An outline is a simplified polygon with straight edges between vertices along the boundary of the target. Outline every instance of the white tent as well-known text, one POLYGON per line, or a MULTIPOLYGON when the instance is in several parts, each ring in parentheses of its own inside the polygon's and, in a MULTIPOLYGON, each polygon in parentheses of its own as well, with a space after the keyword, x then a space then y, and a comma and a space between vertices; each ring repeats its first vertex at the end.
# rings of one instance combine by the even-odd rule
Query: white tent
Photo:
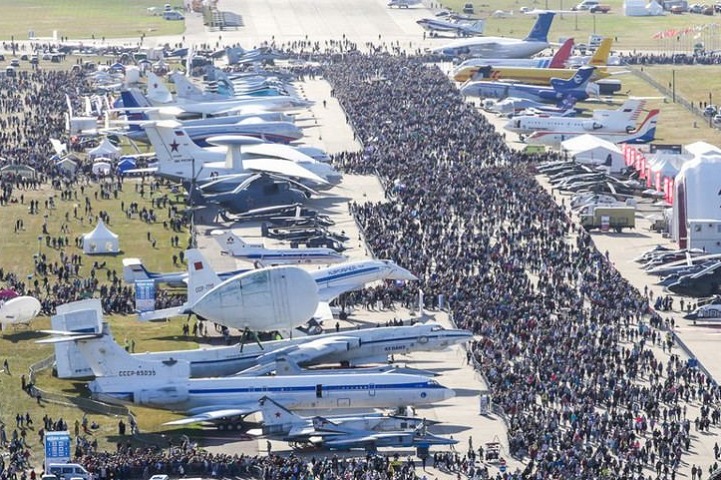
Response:
POLYGON ((111 163, 110 163, 109 159, 105 158, 99 158, 92 164, 92 173, 96 175, 104 176, 110 174, 112 167, 111 163))
POLYGON ((578 163, 603 166, 607 167, 609 173, 618 172, 625 168, 625 162, 623 154, 620 148, 611 142, 589 134, 584 134, 561 142, 561 148, 578 163))
POLYGON ((683 147, 683 152, 693 156, 716 155, 721 155, 721 149, 713 145, 703 141, 698 141, 687 145, 683 147))
POLYGON ((675 179, 675 188, 672 221, 670 229, 673 239, 679 242, 680 248, 686 248, 686 241, 688 237, 688 226, 690 221, 698 219, 721 220, 721 212, 716 201, 717 194, 721 189, 721 152, 710 155, 700 155, 684 163, 675 179))
POLYGON ((119 245, 118 236, 112 232, 107 228, 102 220, 100 220, 94 230, 88 233, 83 236, 83 251, 87 254, 113 254, 119 252, 119 245))
POLYGON ((657 153, 651 156, 648 161, 650 170, 655 173, 660 173, 662 177, 676 177, 684 163, 692 159, 693 157, 689 155, 671 153, 667 153, 657 153))
POLYGON ((78 163, 72 158, 68 156, 68 157, 63 158, 56 162, 58 169, 70 175, 74 175, 78 169, 78 163))
POLYGON ((103 139, 100 145, 88 151, 88 155, 90 160, 102 157, 108 158, 113 160, 117 160, 120 156, 121 152, 120 148, 114 146, 107 137, 103 139))

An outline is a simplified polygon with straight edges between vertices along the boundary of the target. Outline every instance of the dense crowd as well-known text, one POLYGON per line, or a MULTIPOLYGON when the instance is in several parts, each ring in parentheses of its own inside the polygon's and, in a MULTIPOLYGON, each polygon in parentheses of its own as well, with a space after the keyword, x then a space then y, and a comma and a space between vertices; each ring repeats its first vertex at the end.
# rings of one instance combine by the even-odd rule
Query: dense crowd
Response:
POLYGON ((439 69, 405 57, 356 55, 329 67, 325 73, 365 149, 340 155, 335 160, 347 170, 362 173, 377 172, 388 189, 388 202, 351 205, 374 253, 381 258, 391 258, 421 277, 420 287, 430 303, 439 295, 447 295, 455 322, 480 336, 472 346, 472 357, 487 378, 495 401, 508 418, 510 453, 527 461, 525 478, 674 478, 691 446, 691 435, 696 425, 717 425, 720 391, 715 382, 664 349, 671 350, 672 339, 663 334, 664 322, 648 308, 648 300, 619 275, 607 256, 597 251, 589 235, 575 227, 566 213, 535 179, 533 165, 526 156, 510 150, 486 120, 465 103, 439 69))

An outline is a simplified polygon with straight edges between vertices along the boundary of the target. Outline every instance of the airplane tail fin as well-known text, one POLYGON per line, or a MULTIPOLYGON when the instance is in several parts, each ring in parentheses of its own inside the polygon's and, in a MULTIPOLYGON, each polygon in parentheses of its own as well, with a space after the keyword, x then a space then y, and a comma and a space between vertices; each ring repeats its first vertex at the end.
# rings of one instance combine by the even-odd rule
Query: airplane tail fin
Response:
POLYGON ((574 38, 568 38, 554 55, 551 60, 549 64, 549 68, 566 68, 565 65, 569 58, 574 46, 574 38))
POLYGON ((134 284, 137 281, 152 280, 152 275, 145 267, 140 259, 136 258, 123 258, 123 278, 126 283, 134 284))
POLYGON ((270 398, 264 396, 259 401, 263 422, 263 427, 271 427, 280 425, 298 423, 303 421, 303 418, 284 407, 270 398))
MULTIPOLYGON (((127 350, 116 343, 110 334, 107 324, 103 323, 102 333, 93 332, 51 331, 55 336, 37 342, 55 344, 73 342, 97 379, 91 384, 91 390, 96 394, 125 392, 127 400, 136 401, 134 393, 138 388, 138 377, 142 377, 144 388, 187 379, 190 375, 190 364, 186 361, 171 360, 167 361, 147 361, 131 355, 127 350)), ((70 309, 62 310, 66 323, 74 321, 72 317, 102 316, 102 309, 97 299, 95 306, 80 301, 65 305, 70 309)), ((96 318, 101 323, 103 318, 96 318)))
POLYGON ((610 53, 613 40, 609 37, 605 37, 601 42, 598 48, 589 60, 588 65, 599 67, 608 65, 608 60, 610 53))
MULTIPOLYGON (((150 142, 155 150, 158 160, 158 173, 173 176, 192 178, 192 171, 193 159, 203 150, 194 143, 180 126, 179 122, 169 121, 151 122, 143 126, 150 142)), ((196 162, 196 172, 202 168, 202 162, 196 162)))
POLYGON ((478 20, 474 22, 469 24, 466 28, 470 31, 480 35, 481 34, 483 34, 485 27, 485 21, 483 20, 478 20))
POLYGON ((647 143, 655 139, 656 128, 658 117, 660 111, 658 108, 650 111, 642 123, 633 135, 623 143, 647 143))
POLYGON ((536 21, 528 35, 524 40, 527 42, 548 42, 548 35, 555 13, 553 12, 542 12, 544 13, 539 13, 536 21))
MULTIPOLYGON (((131 109, 150 107, 149 102, 136 90, 124 90, 120 92, 122 101, 124 107, 131 109)), ((149 120, 148 115, 141 111, 136 111, 126 110, 125 113, 126 118, 129 122, 129 130, 139 131, 141 128, 138 122, 147 121, 149 120)))
POLYGON ((239 254, 241 249, 247 244, 230 230, 218 230, 211 232, 220 246, 221 250, 228 253, 232 256, 239 254))
POLYGON ((170 75, 171 80, 176 86, 176 93, 179 98, 190 98, 194 96, 202 95, 203 91, 198 87, 192 83, 190 81, 187 77, 177 72, 170 75))
POLYGON ((233 65, 238 64, 240 60, 245 51, 242 47, 230 47, 226 49, 226 54, 228 61, 228 65, 233 65))
POLYGON ((186 251, 186 259, 188 267, 188 298, 187 303, 190 307, 206 293, 221 282, 220 279, 200 251, 196 249, 191 249, 186 251))
POLYGON ((171 103, 173 99, 172 95, 163 82, 157 75, 152 72, 148 72, 147 97, 150 101, 159 104, 164 104, 171 103))
POLYGON ((588 66, 583 66, 578 69, 571 79, 552 78, 550 81, 552 87, 558 92, 562 92, 570 90, 585 89, 596 67, 588 66))

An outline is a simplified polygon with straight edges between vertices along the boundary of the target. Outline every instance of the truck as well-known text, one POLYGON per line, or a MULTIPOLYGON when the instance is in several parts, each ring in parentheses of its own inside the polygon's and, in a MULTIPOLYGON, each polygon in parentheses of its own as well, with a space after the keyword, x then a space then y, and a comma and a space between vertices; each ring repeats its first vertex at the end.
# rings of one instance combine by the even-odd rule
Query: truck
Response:
POLYGON ((620 233, 625 228, 635 228, 635 208, 624 205, 619 206, 592 206, 580 214, 580 223, 583 228, 588 231, 595 229, 599 229, 602 231, 608 231, 613 230, 620 233))

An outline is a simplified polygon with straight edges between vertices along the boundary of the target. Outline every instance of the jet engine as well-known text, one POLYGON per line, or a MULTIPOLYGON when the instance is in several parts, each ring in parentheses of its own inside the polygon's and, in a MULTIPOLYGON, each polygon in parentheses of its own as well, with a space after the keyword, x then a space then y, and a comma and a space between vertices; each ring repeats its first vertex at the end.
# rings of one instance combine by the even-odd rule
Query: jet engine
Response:
POLYGON ((154 389, 144 389, 134 392, 134 403, 141 405, 145 405, 155 407, 162 407, 167 408, 167 405, 172 405, 182 403, 188 400, 189 396, 189 392, 186 385, 171 385, 154 389))

